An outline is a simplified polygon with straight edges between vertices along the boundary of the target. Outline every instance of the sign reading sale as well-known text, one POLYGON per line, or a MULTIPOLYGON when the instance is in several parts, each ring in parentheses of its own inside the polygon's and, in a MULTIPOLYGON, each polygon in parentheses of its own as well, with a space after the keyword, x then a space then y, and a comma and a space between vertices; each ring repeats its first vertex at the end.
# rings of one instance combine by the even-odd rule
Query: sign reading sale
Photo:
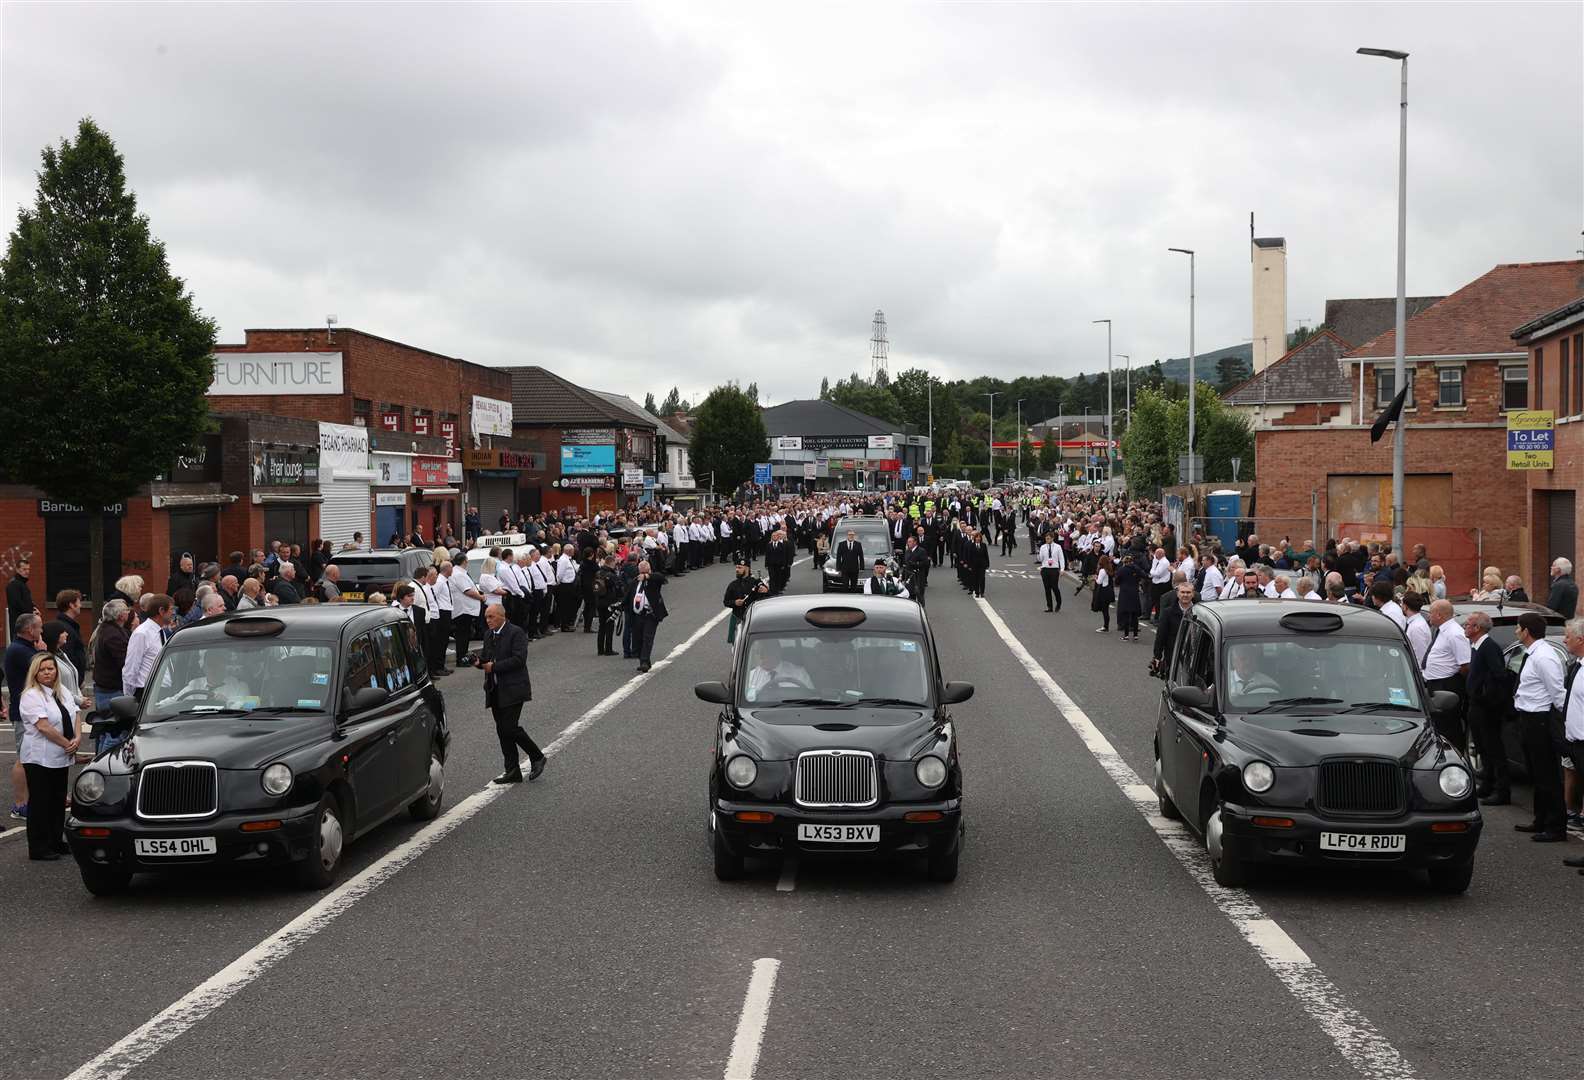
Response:
POLYGON ((1554 466, 1554 412, 1549 410, 1510 411, 1507 417, 1507 469, 1512 470, 1551 470, 1554 466))

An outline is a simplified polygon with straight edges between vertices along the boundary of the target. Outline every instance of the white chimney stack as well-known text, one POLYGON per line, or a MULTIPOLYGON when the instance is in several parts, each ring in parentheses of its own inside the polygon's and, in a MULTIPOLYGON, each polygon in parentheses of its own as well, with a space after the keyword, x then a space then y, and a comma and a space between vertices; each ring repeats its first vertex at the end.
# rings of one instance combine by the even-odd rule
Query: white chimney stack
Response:
POLYGON ((1253 237, 1251 216, 1252 310, 1252 344, 1253 372, 1260 372, 1286 353, 1287 301, 1286 268, 1286 247, 1284 237, 1253 237))

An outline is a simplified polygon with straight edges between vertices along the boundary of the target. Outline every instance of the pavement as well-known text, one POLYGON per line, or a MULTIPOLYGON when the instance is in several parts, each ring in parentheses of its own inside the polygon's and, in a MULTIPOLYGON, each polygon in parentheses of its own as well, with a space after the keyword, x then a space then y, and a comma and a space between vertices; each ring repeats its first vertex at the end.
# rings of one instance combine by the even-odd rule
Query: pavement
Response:
MULTIPOLYGON (((1390 872, 1269 874, 1245 894, 1215 888, 1199 845, 1151 813, 1146 791, 1160 684, 1146 675, 1151 635, 1134 645, 1095 632, 1086 593, 1047 615, 1031 558, 996 558, 983 605, 959 590, 949 566, 937 570, 927 598, 945 677, 975 682, 976 697, 953 709, 962 743, 968 835, 956 883, 930 884, 917 864, 814 863, 757 866, 744 882, 717 883, 707 850, 706 785, 715 710, 692 696, 694 682, 721 676, 728 657, 720 596, 732 570, 719 565, 672 582, 653 673, 634 680, 634 662, 594 656, 595 635, 563 634, 529 647, 535 696, 524 725, 555 752, 541 781, 501 790, 487 784, 501 766, 477 671, 441 680, 454 730, 445 815, 425 828, 400 818, 354 844, 337 888, 316 894, 261 876, 139 877, 126 897, 98 901, 83 891, 72 863, 29 864, 24 843, 0 838, 0 889, 12 911, 0 1078, 224 1077, 869 1078, 1056 1077, 1576 1077, 1567 1010, 1580 1002, 1577 968, 1560 945, 1584 908, 1584 880, 1557 864, 1584 844, 1536 845, 1510 830, 1522 807, 1492 810, 1469 894, 1439 897, 1413 876, 1390 872)), ((806 561, 793 570, 792 592, 818 591, 818 577, 806 561)))

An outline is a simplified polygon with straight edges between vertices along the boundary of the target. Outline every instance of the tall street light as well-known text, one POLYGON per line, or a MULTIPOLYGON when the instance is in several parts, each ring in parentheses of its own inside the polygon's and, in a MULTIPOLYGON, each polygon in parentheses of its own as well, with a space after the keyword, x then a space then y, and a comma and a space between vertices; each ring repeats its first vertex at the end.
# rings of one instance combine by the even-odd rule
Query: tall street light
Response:
POLYGON ((1113 463, 1111 453, 1111 443, 1113 439, 1112 361, 1112 321, 1108 319, 1091 320, 1093 324, 1104 323, 1107 327, 1107 403, 1105 429, 1107 466, 1106 477, 1109 490, 1112 479, 1113 463))
POLYGON ((1125 359, 1125 413, 1129 427, 1131 423, 1131 358, 1129 354, 1117 354, 1117 358, 1125 359))
POLYGON ((1189 255, 1190 265, 1189 345, 1190 349, 1188 376, 1188 443, 1187 447, 1189 466, 1188 482, 1192 483, 1198 480, 1194 466, 1194 455, 1196 424, 1196 415, 1195 372, 1196 360, 1194 336, 1195 332, 1195 252, 1191 249, 1172 247, 1167 251, 1189 255))
POLYGON ((990 421, 989 425, 988 448, 989 455, 987 459, 988 463, 990 485, 993 486, 993 447, 994 399, 1001 392, 986 392, 983 396, 987 396, 990 400, 989 407, 989 413, 990 421))
MULTIPOLYGON (((1405 384, 1406 258, 1406 214, 1407 64, 1408 52, 1373 48, 1358 48, 1357 53, 1399 61, 1401 65, 1400 125, 1398 175, 1397 280, 1394 345, 1394 393, 1401 393, 1405 384)), ((1393 517, 1392 536, 1393 547, 1400 559, 1404 552, 1404 446, 1407 418, 1405 412, 1396 419, 1394 434, 1392 488, 1393 517)), ((1362 411, 1358 422, 1363 423, 1362 411)))
POLYGON ((1017 459, 1017 470, 1016 475, 1018 482, 1022 482, 1021 461, 1022 454, 1021 450, 1023 438, 1023 431, 1021 423, 1021 406, 1026 399, 1018 399, 1016 404, 1017 408, 1017 459))

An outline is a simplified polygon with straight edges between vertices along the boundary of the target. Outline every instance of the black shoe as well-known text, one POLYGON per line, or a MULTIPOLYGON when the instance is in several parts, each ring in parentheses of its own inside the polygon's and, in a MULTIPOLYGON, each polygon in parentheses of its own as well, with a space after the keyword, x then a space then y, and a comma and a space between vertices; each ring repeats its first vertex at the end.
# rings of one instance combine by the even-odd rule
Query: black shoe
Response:
MULTIPOLYGON (((62 840, 56 847, 56 852, 63 856, 71 854, 71 849, 69 844, 62 840)), ((1583 861, 1578 865, 1584 865, 1583 861)))
POLYGON ((1542 826, 1535 822, 1531 821, 1532 822, 1513 824, 1514 831, 1525 833, 1538 833, 1545 831, 1542 826))
POLYGON ((1551 842, 1564 842, 1568 839, 1565 830, 1549 830, 1547 831, 1535 832, 1530 838, 1532 842, 1550 843, 1551 842))
POLYGON ((523 782, 524 778, 520 770, 513 770, 502 774, 494 779, 492 783, 502 785, 519 783, 523 782))
POLYGON ((636 672, 641 674, 649 672, 651 669, 651 665, 640 663, 636 669, 636 672))
POLYGON ((535 780, 544 772, 547 761, 546 757, 541 757, 531 762, 527 780, 531 781, 535 780))
POLYGON ((51 852, 44 854, 30 854, 29 859, 33 861, 57 861, 61 859, 62 855, 56 852, 51 852))
POLYGON ((452 669, 446 668, 441 668, 437 669, 433 669, 429 672, 432 677, 444 677, 453 674, 452 669))
POLYGON ((1563 866, 1584 868, 1584 856, 1570 857, 1562 859, 1563 866))
POLYGON ((1511 804, 1510 794, 1505 792, 1501 792, 1495 794, 1489 795, 1479 798, 1479 804, 1487 806, 1498 806, 1511 804))

